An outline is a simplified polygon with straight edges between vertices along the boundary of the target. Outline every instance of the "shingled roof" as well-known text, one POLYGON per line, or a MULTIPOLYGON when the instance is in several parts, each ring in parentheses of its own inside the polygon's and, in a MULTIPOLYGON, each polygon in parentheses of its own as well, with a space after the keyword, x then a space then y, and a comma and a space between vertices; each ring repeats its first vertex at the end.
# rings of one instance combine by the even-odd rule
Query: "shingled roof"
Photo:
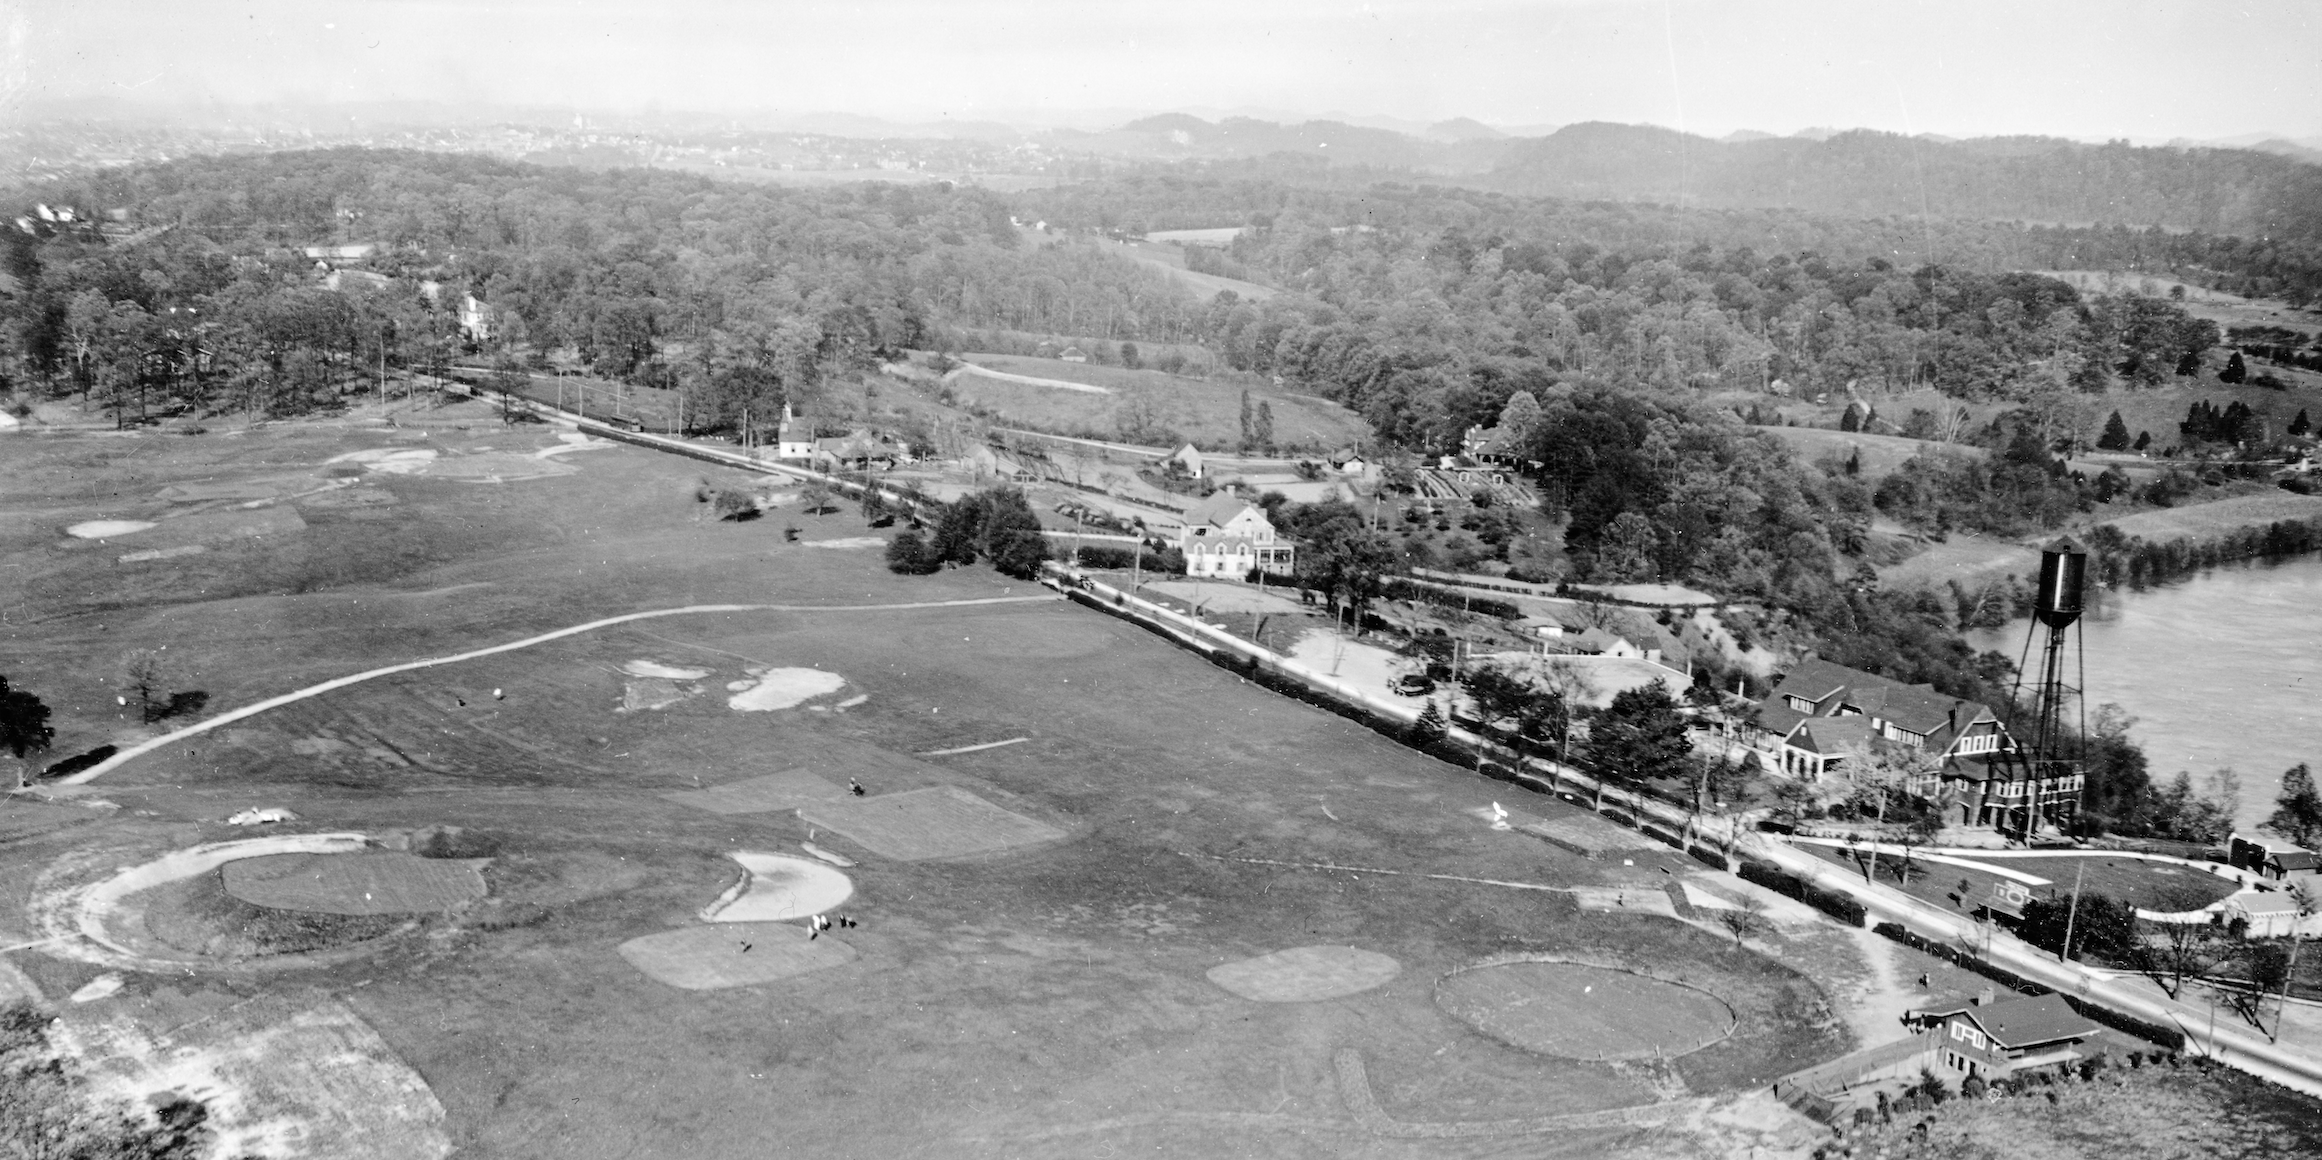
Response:
POLYGON ((1983 1007, 1970 1006, 1949 1011, 1923 1013, 1929 1018, 1945 1019, 1955 1015, 1964 1015, 2003 1049, 2021 1049, 2071 1039, 2083 1039, 2103 1032, 2100 1026, 2075 1012, 2060 994, 2050 993, 2042 996, 2017 998, 1983 1007))

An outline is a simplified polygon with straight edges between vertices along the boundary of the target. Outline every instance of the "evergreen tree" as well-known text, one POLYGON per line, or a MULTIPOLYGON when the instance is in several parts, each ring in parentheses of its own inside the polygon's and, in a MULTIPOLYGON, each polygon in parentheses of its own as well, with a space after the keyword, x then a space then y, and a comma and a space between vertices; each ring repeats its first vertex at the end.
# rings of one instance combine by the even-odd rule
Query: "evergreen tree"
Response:
POLYGON ((997 570, 1018 579, 1030 580, 1036 578, 1041 563, 1049 558, 1047 539, 1034 512, 1020 490, 1012 487, 1000 487, 985 493, 984 516, 979 532, 981 548, 997 570))
POLYGON ((2131 449, 2141 452, 2146 450, 2150 445, 2152 441, 2149 431, 2140 431, 2131 449))
POLYGON ((1600 786, 1609 781, 1639 792, 1651 780, 1683 774, 1691 748, 1684 721, 1665 681, 1656 681, 1649 685, 1619 692, 1591 726, 1590 749, 1595 757, 1600 786))
MULTIPOLYGON (((27 756, 45 750, 53 740, 54 730, 49 724, 50 710, 37 696, 27 691, 11 689, 6 678, 0 675, 0 746, 21 762, 25 762, 27 756)), ((30 779, 25 772, 20 772, 20 786, 30 779)))
POLYGON ((1240 395, 1240 449, 1246 452, 1253 446, 1255 440, 1254 433, 1254 419, 1253 406, 1250 392, 1245 388, 1240 395))
POLYGON ((2240 384, 2248 378, 2246 364, 2240 351, 2236 350, 2230 355, 2226 366, 2218 375, 2220 382, 2228 384, 2240 384))
POLYGON ((1257 405, 1252 431, 1256 445, 1261 449, 1272 448, 1274 441, 1274 417, 1269 402, 1261 400, 1257 405))
POLYGON ((2175 374, 2179 376, 2190 376, 2197 375, 2200 369, 2200 360, 2198 352, 2188 351, 2181 356, 2175 369, 2175 374))
POLYGON ((2102 450, 2120 451, 2130 449, 2130 436, 2120 413, 2116 410, 2110 416, 2097 443, 2097 447, 2102 450))
POLYGON ((1425 705, 1419 716, 1409 729, 1409 738, 1413 743, 1423 745, 1441 741, 1447 736, 1447 724, 1435 701, 1430 699, 1425 705))
POLYGON ((2306 409, 2301 408, 2287 429, 2287 433, 2294 437, 2303 437, 2309 434, 2313 429, 2306 409))

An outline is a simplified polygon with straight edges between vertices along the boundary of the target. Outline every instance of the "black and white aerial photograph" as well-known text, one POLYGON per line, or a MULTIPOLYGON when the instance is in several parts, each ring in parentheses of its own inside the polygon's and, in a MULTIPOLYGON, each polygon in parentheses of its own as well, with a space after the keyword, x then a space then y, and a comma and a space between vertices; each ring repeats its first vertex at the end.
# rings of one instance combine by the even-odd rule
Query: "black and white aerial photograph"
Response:
POLYGON ((2322 6, 2292 0, 0 0, 0 1159, 21 1160, 2282 1160, 2322 1154, 2322 6))

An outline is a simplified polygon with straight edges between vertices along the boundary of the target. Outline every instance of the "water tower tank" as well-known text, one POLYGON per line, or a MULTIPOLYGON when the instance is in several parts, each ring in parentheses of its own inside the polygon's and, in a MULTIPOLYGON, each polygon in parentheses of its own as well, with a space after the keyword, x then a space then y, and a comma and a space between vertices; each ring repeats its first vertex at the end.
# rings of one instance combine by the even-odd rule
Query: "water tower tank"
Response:
POLYGON ((2083 610, 2083 590, 2087 556, 2086 550, 2068 537, 2055 541, 2043 548, 2035 606, 2035 617, 2050 628, 2061 628, 2076 622, 2083 610))

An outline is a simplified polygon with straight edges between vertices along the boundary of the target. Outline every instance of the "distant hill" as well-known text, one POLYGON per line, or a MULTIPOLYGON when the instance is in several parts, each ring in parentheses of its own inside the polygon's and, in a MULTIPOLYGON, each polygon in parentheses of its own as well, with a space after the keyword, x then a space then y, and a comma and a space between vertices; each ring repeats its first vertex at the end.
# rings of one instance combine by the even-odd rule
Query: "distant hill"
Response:
POLYGON ((1857 130, 1828 135, 1719 141, 1656 127, 1596 122, 1569 126, 1546 137, 1511 141, 1490 174, 1460 181, 1514 194, 1675 204, 1712 208, 1778 207, 1861 217, 1916 216, 2074 223, 2101 222, 2249 235, 2322 239, 2322 167, 2275 153, 2236 149, 2138 148, 2120 144, 2090 145, 2053 138, 2015 137, 1957 141, 1857 130))

